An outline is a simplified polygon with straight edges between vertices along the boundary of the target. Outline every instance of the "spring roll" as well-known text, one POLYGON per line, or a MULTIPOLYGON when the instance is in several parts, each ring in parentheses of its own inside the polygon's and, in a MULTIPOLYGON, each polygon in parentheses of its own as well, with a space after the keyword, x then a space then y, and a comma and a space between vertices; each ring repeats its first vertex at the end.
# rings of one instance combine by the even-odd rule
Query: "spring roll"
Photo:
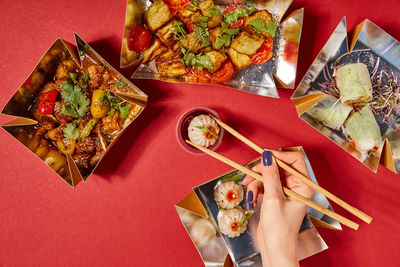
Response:
POLYGON ((331 95, 326 95, 314 106, 305 112, 315 119, 319 121, 328 127, 336 130, 340 129, 348 116, 353 109, 352 107, 341 103, 337 98, 331 95))
POLYGON ((369 73, 366 65, 361 63, 356 63, 354 64, 349 64, 337 67, 335 71, 335 75, 337 87, 339 89, 341 102, 344 104, 353 105, 362 105, 368 103, 372 98, 372 85, 369 73))
POLYGON ((344 124, 343 131, 350 144, 353 144, 358 150, 362 152, 375 151, 379 149, 382 143, 382 138, 381 133, 379 127, 371 110, 368 104, 359 111, 354 113, 346 120, 344 124))

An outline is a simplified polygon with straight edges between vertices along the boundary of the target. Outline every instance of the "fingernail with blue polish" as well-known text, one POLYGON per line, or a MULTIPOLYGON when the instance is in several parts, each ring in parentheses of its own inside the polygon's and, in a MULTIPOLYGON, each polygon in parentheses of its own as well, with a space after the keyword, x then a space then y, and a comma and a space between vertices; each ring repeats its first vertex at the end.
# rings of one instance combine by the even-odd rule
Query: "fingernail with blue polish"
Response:
POLYGON ((272 155, 270 151, 264 151, 262 154, 263 165, 266 166, 270 166, 272 163, 272 155))
POLYGON ((253 192, 250 190, 247 195, 247 199, 248 205, 250 210, 254 209, 254 204, 252 203, 253 201, 253 192))
POLYGON ((244 175, 241 179, 240 182, 241 182, 245 179, 247 175, 245 173, 244 175))

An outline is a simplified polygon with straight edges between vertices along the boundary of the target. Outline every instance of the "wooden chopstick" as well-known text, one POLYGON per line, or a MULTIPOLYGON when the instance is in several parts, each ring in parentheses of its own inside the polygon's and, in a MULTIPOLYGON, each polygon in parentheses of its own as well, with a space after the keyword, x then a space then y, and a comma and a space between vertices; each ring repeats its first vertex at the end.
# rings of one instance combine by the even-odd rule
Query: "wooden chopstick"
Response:
MULTIPOLYGON (((275 157, 274 157, 277 163, 277 165, 289 173, 300 179, 303 182, 317 191, 321 193, 334 202, 342 207, 368 224, 372 222, 372 217, 371 217, 363 212, 352 206, 334 195, 314 182, 310 179, 288 165, 282 161, 275 157)), ((228 125, 213 116, 211 116, 220 126, 246 144, 261 154, 266 150, 260 147, 245 137, 228 125)))
MULTIPOLYGON (((283 192, 287 195, 304 204, 326 215, 335 219, 341 223, 355 230, 357 230, 359 226, 358 224, 330 210, 293 191, 283 186, 283 192)), ((263 181, 263 177, 259 174, 217 153, 207 148, 200 146, 194 144, 188 140, 186 140, 186 144, 187 143, 209 155, 244 173, 261 181, 263 181)))

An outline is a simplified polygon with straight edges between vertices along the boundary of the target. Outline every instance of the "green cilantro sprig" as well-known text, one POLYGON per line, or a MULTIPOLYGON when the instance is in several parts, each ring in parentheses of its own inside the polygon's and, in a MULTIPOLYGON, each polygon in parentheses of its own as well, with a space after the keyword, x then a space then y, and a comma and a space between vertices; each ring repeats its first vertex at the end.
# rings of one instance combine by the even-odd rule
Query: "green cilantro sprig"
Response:
POLYGON ((276 27, 277 29, 277 24, 271 21, 267 23, 265 23, 263 19, 259 18, 253 20, 248 24, 251 25, 255 32, 256 31, 258 33, 262 33, 266 32, 270 34, 273 37, 275 37, 276 27))
POLYGON ((79 83, 80 81, 80 87, 83 89, 87 89, 88 85, 89 78, 89 74, 88 73, 84 73, 80 78, 79 83))
POLYGON ((194 25, 194 31, 196 35, 197 40, 202 44, 205 46, 209 46, 210 44, 209 35, 209 31, 207 27, 207 22, 208 22, 210 18, 206 16, 202 16, 200 19, 200 21, 198 24, 194 25))
POLYGON ((121 78, 117 80, 114 82, 114 87, 119 88, 124 88, 128 87, 128 84, 123 80, 125 79, 121 78))
POLYGON ((174 20, 172 23, 172 25, 174 28, 174 34, 173 38, 174 40, 178 40, 185 39, 186 38, 185 33, 186 35, 186 30, 185 30, 182 22, 174 20))
POLYGON ((76 127, 75 124, 71 123, 67 123, 63 129, 64 136, 65 138, 74 139, 74 140, 78 138, 80 134, 79 135, 79 131, 76 127))
POLYGON ((182 60, 185 65, 194 67, 199 70, 206 69, 210 72, 213 72, 214 68, 214 67, 210 59, 207 55, 199 54, 196 55, 188 50, 184 49, 186 48, 181 47, 181 52, 183 53, 183 57, 182 60))
POLYGON ((216 138, 218 139, 219 138, 218 135, 213 132, 207 128, 203 126, 194 126, 197 128, 206 133, 210 134, 216 138))
POLYGON ((82 92, 81 87, 76 85, 74 86, 66 81, 63 81, 60 87, 61 89, 61 96, 64 101, 64 105, 62 107, 61 111, 64 115, 71 116, 75 118, 83 117, 89 110, 90 101, 82 92))
POLYGON ((100 100, 100 105, 105 106, 110 105, 110 110, 106 113, 109 115, 113 115, 116 110, 119 110, 122 118, 126 118, 128 115, 130 110, 130 106, 124 101, 118 97, 114 96, 111 91, 107 91, 100 100))
POLYGON ((236 8, 233 12, 226 14, 223 15, 224 19, 225 22, 229 25, 238 20, 239 18, 246 17, 259 10, 253 7, 252 8, 246 9, 240 8, 236 8))
POLYGON ((218 5, 214 5, 213 7, 208 10, 208 12, 211 14, 209 15, 216 16, 218 15, 220 10, 218 5))
POLYGON ((78 83, 77 77, 77 73, 70 72, 69 74, 68 72, 67 78, 71 79, 75 85, 76 84, 78 83))
POLYGON ((237 35, 240 31, 240 29, 236 28, 229 28, 227 23, 226 22, 222 22, 221 27, 221 35, 219 36, 217 36, 215 43, 215 48, 218 49, 224 46, 227 47, 229 47, 232 41, 234 40, 236 34, 237 35))

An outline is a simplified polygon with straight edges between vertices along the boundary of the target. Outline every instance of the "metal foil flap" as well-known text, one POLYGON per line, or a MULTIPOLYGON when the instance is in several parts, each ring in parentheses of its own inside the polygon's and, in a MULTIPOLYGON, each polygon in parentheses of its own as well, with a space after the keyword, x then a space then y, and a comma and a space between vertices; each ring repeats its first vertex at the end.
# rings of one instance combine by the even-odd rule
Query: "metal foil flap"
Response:
MULTIPOLYGON (((352 40, 347 40, 347 30, 345 17, 343 18, 303 78, 292 97, 300 118, 340 146, 373 171, 376 172, 380 162, 396 173, 400 170, 400 84, 400 63, 399 59, 400 53, 400 43, 376 25, 367 19, 355 28, 352 40), (343 94, 337 87, 337 70, 345 65, 361 63, 367 67, 371 82, 372 92, 371 96, 360 105, 352 103, 348 104, 342 101, 343 94), (335 110, 339 110, 350 106, 351 112, 343 116, 343 120, 333 126, 335 110), (325 118, 318 113, 321 109, 325 109, 325 118), (372 117, 368 120, 358 114, 365 114, 372 117)), ((355 93, 357 80, 343 88, 351 93, 355 93)))
POLYGON ((2 127, 58 174, 65 181, 73 187, 81 181, 86 181, 105 155, 120 136, 126 129, 129 124, 138 117, 145 107, 147 102, 147 95, 125 78, 108 63, 94 50, 75 33, 76 46, 64 40, 60 39, 56 40, 43 56, 33 71, 6 104, 1 113, 17 117, 15 119, 1 126, 2 127), (111 142, 107 147, 103 147, 103 153, 96 160, 94 164, 83 173, 69 153, 66 155, 59 151, 55 145, 44 139, 43 134, 39 133, 40 128, 38 122, 38 115, 34 112, 38 97, 45 84, 53 80, 58 66, 63 59, 68 59, 73 60, 78 68, 82 70, 90 64, 104 67, 114 79, 125 85, 115 89, 115 94, 119 96, 133 106, 126 119, 121 130, 112 137, 111 142))
MULTIPOLYGON (((220 210, 214 198, 214 190, 221 180, 234 175, 240 175, 236 169, 232 171, 196 187, 193 188, 193 192, 176 205, 177 212, 183 224, 196 247, 206 266, 224 266, 227 253, 234 266, 262 266, 261 256, 256 244, 256 235, 259 219, 260 209, 260 205, 257 205, 254 213, 249 220, 246 231, 237 237, 231 238, 225 235, 219 230, 218 221, 220 210), (208 216, 199 216, 199 206, 203 207, 208 216)), ((298 254, 299 260, 309 257, 328 248, 326 244, 316 230, 314 226, 319 226, 327 228, 341 230, 339 222, 309 207, 300 229, 298 241, 298 254)), ((332 208, 325 196, 316 191, 312 200, 317 203, 331 210, 332 208)), ((316 179, 310 163, 304 151, 300 146, 292 149, 300 150, 304 154, 310 178, 316 183, 316 179)), ((254 166, 260 162, 259 158, 245 165, 248 169, 254 166)), ((247 210, 246 203, 247 203, 245 195, 243 199, 239 205, 243 210, 247 210)), ((259 195, 258 203, 262 202, 262 195, 259 195)))
MULTIPOLYGON (((123 68, 132 68, 134 71, 133 78, 144 79, 153 79, 180 83, 185 82, 199 84, 209 84, 225 86, 269 97, 279 97, 276 86, 280 87, 293 89, 296 76, 298 53, 302 27, 304 9, 297 10, 282 20, 282 18, 291 4, 293 0, 274 0, 270 1, 264 0, 256 1, 251 3, 246 1, 239 2, 243 5, 255 7, 260 10, 266 10, 272 14, 273 20, 278 26, 273 42, 273 54, 270 60, 263 64, 259 65, 251 65, 245 68, 235 71, 232 77, 226 82, 217 82, 213 80, 204 81, 189 79, 184 75, 161 75, 155 62, 157 58, 154 58, 148 62, 142 63, 143 57, 143 53, 136 52, 130 47, 129 43, 132 38, 131 32, 139 25, 145 23, 144 16, 146 11, 153 2, 149 0, 128 0, 126 9, 125 24, 121 51, 120 66, 123 68)), ((223 10, 233 4, 230 0, 216 0, 213 2, 223 10)), ((150 46, 155 42, 156 35, 159 36, 159 32, 154 32, 150 46)))

